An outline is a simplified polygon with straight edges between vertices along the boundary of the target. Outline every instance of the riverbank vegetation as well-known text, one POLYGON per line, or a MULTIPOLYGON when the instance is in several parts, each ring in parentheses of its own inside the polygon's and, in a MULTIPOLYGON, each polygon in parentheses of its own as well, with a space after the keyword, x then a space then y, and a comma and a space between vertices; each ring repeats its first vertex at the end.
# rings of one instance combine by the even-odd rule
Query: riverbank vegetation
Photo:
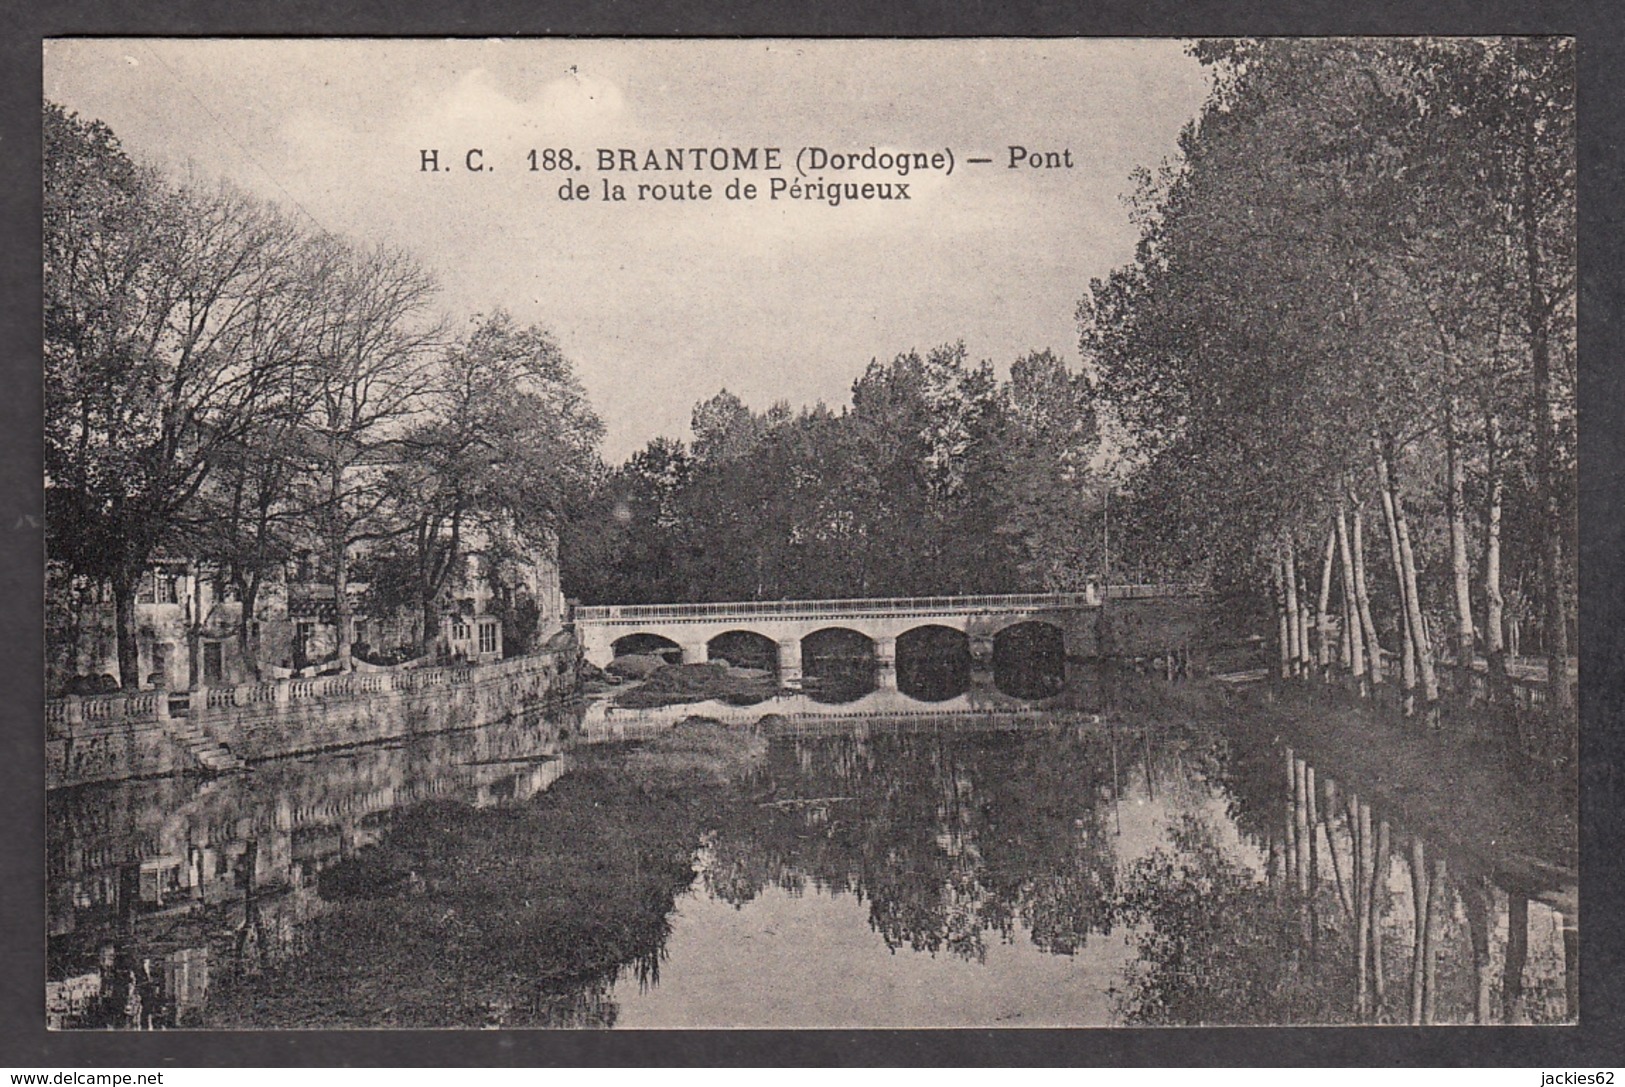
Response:
POLYGON ((1203 568, 1220 588, 1272 600, 1281 674, 1294 677, 1339 666, 1362 691, 1397 679, 1406 709, 1427 711, 1485 657, 1494 698, 1505 695, 1508 657, 1533 650, 1544 657, 1553 719, 1573 721, 1569 668, 1575 616, 1574 257, 1575 167, 1573 42, 1559 39, 1475 41, 1289 41, 1200 43, 1193 52, 1214 74, 1214 91, 1173 162, 1141 174, 1132 204, 1143 229, 1134 262, 1092 285, 1079 307, 1081 342, 1099 406, 1123 425, 1132 471, 1124 504, 1125 545, 1170 566, 1203 568))
POLYGON ((1350 694, 1330 700, 1321 692, 1285 690, 1265 704, 1257 689, 1240 694, 1231 713, 1249 721, 1249 735, 1278 738, 1338 777, 1359 784, 1361 790, 1433 839, 1484 857, 1499 857, 1503 870, 1530 875, 1548 869, 1574 871, 1578 863, 1578 776, 1510 758, 1498 742, 1472 742, 1459 734, 1414 729, 1350 694), (1468 809, 1474 814, 1470 821, 1460 817, 1468 809))
MULTIPOLYGON (((1362 697, 1352 689, 1258 682, 1233 685, 1208 679, 1171 683, 1108 666, 1091 675, 1076 693, 1121 727, 1213 730, 1227 736, 1235 764, 1274 760, 1278 745, 1285 744, 1329 773, 1352 784, 1427 836, 1481 857, 1496 857, 1504 872, 1519 872, 1535 883, 1553 871, 1575 872, 1578 862, 1578 779, 1568 761, 1527 758, 1532 742, 1509 746, 1497 726, 1518 724, 1497 716, 1512 709, 1453 702, 1441 707, 1443 728, 1419 730, 1385 703, 1362 697), (1468 809, 1475 815, 1469 822, 1459 816, 1468 809)), ((1545 720, 1531 715, 1521 723, 1538 728, 1545 720)))
POLYGON ((1062 707, 1102 714, 1116 729, 1170 731, 1187 737, 1224 735, 1234 767, 1268 764, 1261 772, 1267 777, 1283 743, 1365 794, 1429 837, 1482 857, 1496 857, 1505 871, 1538 872, 1576 869, 1578 840, 1578 779, 1568 768, 1512 757, 1498 735, 1461 728, 1417 729, 1385 707, 1350 691, 1307 686, 1229 685, 1207 680, 1174 683, 1107 665, 1070 685, 1062 707), (1464 809, 1475 813, 1471 822, 1459 818, 1464 809))

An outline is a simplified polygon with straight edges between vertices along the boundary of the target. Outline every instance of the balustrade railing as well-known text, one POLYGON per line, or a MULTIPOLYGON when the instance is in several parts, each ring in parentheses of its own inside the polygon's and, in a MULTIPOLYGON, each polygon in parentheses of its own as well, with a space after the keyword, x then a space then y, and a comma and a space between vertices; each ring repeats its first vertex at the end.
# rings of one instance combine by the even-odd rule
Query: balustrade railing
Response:
POLYGON ((262 704, 275 702, 277 688, 275 683, 262 683, 243 687, 237 704, 262 704))
POLYGON ((123 716, 125 695, 124 696, 96 697, 84 699, 81 704, 81 713, 85 721, 101 721, 123 716))
POLYGON ((1015 595, 808 600, 750 601, 655 605, 578 606, 573 613, 578 621, 607 621, 661 618, 704 618, 715 617, 840 615, 1009 609, 1043 607, 1082 606, 1097 602, 1089 593, 1015 595))
POLYGON ((415 692, 448 686, 487 682, 541 672, 554 673, 556 653, 544 653, 492 663, 405 669, 315 677, 300 677, 277 681, 202 689, 194 692, 145 691, 91 696, 70 696, 47 700, 44 715, 48 736, 59 736, 80 724, 99 724, 127 720, 153 720, 161 716, 187 716, 194 708, 221 709, 244 706, 276 704, 284 699, 289 703, 375 695, 391 691, 415 692))
POLYGON ((811 600, 736 601, 681 604, 577 606, 573 611, 576 621, 605 622, 665 619, 731 618, 757 616, 803 616, 998 611, 1096 606, 1104 599, 1135 599, 1188 596, 1200 592, 1199 587, 1183 584, 1114 585, 1071 593, 1017 594, 811 600))

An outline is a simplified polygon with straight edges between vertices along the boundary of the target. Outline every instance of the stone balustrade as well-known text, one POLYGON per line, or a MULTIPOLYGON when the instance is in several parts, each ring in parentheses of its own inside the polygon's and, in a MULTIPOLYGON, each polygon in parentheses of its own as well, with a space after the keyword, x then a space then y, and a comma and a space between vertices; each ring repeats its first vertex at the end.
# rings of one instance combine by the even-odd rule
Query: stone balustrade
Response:
POLYGON ((183 724, 248 761, 488 724, 539 700, 574 691, 574 652, 547 652, 486 664, 394 669, 197 689, 188 692, 144 691, 48 700, 45 709, 48 788, 97 781, 162 775, 195 769, 195 760, 176 733, 183 724))

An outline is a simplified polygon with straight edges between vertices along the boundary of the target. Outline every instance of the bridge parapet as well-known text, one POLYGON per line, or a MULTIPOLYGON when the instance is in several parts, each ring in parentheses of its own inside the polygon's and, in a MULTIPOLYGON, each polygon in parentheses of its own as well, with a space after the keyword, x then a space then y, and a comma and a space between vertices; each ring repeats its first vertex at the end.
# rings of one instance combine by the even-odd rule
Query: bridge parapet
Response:
MULTIPOLYGON (((593 622, 674 619, 733 619, 755 617, 812 618, 877 615, 897 615, 1021 611, 1099 606, 1102 596, 1098 589, 1077 593, 1023 594, 819 600, 783 600, 644 605, 578 606, 573 613, 577 621, 593 622)), ((1167 595, 1165 586, 1111 586, 1105 596, 1119 595, 1116 590, 1163 590, 1142 595, 1167 595)))

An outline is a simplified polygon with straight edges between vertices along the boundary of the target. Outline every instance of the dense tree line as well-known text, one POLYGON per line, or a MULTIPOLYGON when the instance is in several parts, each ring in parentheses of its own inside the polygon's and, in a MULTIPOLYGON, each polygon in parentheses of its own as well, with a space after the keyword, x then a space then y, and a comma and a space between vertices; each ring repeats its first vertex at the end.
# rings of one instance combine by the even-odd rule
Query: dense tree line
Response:
POLYGON ((1283 672, 1302 675, 1341 662, 1365 687, 1385 681, 1383 661, 1397 659, 1407 705, 1431 706, 1439 695, 1442 657, 1462 665, 1482 653, 1501 683, 1511 636, 1546 655, 1555 712, 1570 713, 1567 668, 1574 610, 1575 135, 1573 42, 1504 38, 1485 41, 1322 40, 1214 41, 1193 47, 1215 78, 1210 100, 1182 137, 1178 161, 1141 175, 1134 203, 1142 231, 1134 262, 1093 285, 1079 308, 1082 346, 1100 401, 1130 436, 1133 548, 1170 566, 1204 569, 1220 582, 1261 586, 1274 603, 1283 672))
POLYGON ((114 604, 121 682, 138 685, 135 601, 143 571, 163 551, 205 562, 243 604, 238 634, 248 662, 249 623, 265 579, 299 550, 316 549, 336 593, 340 667, 351 665, 351 592, 359 560, 382 610, 408 602, 423 611, 425 645, 437 631, 436 613, 465 567, 471 538, 487 553, 527 553, 551 541, 569 500, 593 470, 601 427, 553 339, 500 313, 474 318, 460 335, 434 310, 435 280, 410 254, 382 245, 364 246, 305 225, 278 207, 194 178, 173 178, 131 160, 111 130, 46 102, 44 113, 45 460, 49 557, 71 585, 109 591, 114 604))
POLYGON ((1078 587, 1099 576, 1102 492, 1090 466, 1099 444, 1096 421, 1082 378, 1050 352, 1034 352, 1016 361, 1002 382, 989 362, 971 363, 962 343, 872 362, 854 384, 850 406, 754 411, 726 390, 694 407, 691 444, 658 438, 598 482, 594 515, 568 528, 564 550, 566 584, 587 603, 818 598, 1032 591, 1078 587))

